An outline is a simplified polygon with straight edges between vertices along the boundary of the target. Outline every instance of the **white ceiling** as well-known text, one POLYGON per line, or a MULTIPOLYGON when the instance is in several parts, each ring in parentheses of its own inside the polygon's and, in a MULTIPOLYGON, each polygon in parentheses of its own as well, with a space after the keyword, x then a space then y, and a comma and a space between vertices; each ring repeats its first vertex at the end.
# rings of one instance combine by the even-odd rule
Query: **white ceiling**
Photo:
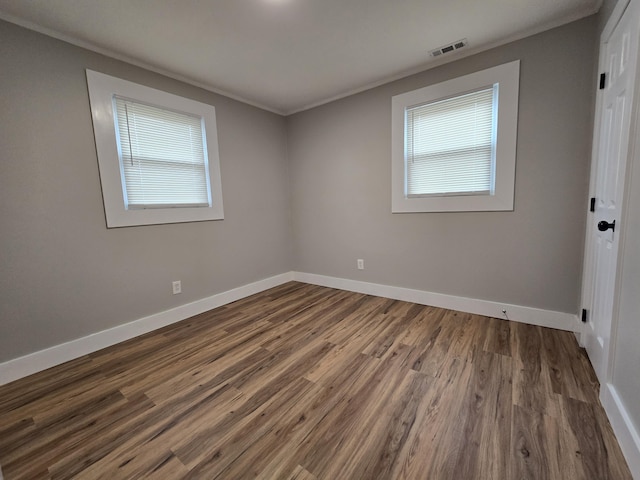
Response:
POLYGON ((594 13, 600 8, 601 0, 134 0, 0 0, 0 17, 85 47, 111 55, 276 112, 288 114, 475 52, 560 25, 594 13), (430 59, 429 50, 465 37, 470 46, 439 59, 430 59))

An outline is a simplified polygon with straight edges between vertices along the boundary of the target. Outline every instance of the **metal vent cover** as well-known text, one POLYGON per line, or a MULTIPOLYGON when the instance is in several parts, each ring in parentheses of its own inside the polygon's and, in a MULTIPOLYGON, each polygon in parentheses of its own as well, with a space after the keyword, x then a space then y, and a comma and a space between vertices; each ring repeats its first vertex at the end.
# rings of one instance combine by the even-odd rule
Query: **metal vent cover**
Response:
POLYGON ((449 53, 464 47, 468 44, 468 40, 465 38, 464 39, 458 40, 449 44, 440 47, 430 51, 430 55, 433 57, 437 57, 443 54, 449 53))

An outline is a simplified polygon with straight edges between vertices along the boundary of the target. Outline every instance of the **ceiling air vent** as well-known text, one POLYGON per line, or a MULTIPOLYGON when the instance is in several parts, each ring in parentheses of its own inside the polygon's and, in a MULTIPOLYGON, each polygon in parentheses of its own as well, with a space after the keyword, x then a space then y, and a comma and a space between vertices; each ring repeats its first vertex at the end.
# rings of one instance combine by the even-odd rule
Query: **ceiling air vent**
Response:
POLYGON ((447 45, 438 48, 431 51, 430 53, 432 57, 437 57, 443 54, 449 53, 464 47, 469 43, 466 38, 459 40, 447 45))

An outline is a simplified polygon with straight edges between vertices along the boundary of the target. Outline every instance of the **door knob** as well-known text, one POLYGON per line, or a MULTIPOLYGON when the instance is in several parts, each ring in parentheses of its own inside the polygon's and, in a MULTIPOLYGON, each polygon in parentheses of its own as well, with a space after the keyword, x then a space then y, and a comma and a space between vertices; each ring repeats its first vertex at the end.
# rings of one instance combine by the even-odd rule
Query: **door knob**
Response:
POLYGON ((611 228, 615 233, 615 220, 611 223, 606 222, 608 221, 601 220, 603 221, 598 222, 597 227, 599 231, 604 232, 611 228))

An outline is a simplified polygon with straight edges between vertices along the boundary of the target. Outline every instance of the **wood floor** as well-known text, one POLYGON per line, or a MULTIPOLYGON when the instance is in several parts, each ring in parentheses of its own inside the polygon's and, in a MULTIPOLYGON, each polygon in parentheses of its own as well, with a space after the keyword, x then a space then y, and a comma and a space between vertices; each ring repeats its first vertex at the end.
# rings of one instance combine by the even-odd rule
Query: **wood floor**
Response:
POLYGON ((0 388, 0 462, 6 479, 125 478, 174 479, 401 479, 631 479, 630 474, 597 397, 597 382, 590 364, 571 333, 309 285, 290 283, 10 384, 0 388))

